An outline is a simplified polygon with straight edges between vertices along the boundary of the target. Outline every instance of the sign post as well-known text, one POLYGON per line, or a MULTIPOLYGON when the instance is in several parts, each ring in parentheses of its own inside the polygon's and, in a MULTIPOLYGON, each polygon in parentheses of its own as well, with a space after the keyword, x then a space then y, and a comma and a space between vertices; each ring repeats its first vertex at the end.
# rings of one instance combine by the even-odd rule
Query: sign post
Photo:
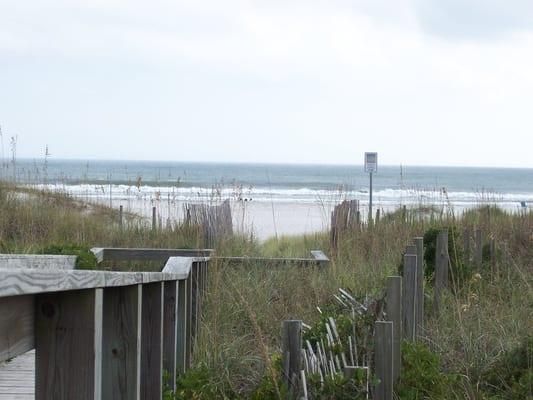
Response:
POLYGON ((374 172, 377 172, 377 152, 365 152, 365 164, 364 166, 365 172, 369 173, 370 182, 369 189, 369 206, 368 223, 371 227, 373 216, 372 212, 373 192, 373 186, 372 177, 374 172))

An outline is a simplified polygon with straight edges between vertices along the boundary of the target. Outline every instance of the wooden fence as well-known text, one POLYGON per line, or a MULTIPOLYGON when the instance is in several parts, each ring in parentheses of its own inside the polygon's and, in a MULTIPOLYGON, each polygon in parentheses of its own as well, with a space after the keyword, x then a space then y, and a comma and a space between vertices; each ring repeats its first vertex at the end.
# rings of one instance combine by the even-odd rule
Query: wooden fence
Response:
MULTIPOLYGON (((424 316, 430 313, 435 316, 440 312, 443 293, 449 288, 453 275, 450 271, 451 262, 448 245, 450 239, 447 230, 441 230, 436 238, 433 302, 433 308, 426 314, 424 310, 424 245, 422 237, 413 238, 413 244, 406 246, 403 258, 403 276, 390 276, 386 278, 385 305, 383 312, 379 312, 373 331, 374 353, 373 365, 358 359, 354 341, 349 336, 349 346, 344 346, 349 355, 335 355, 343 346, 332 317, 326 325, 328 342, 317 344, 315 349, 309 341, 302 343, 301 337, 304 324, 299 320, 284 321, 282 328, 282 350, 284 374, 286 382, 292 393, 307 400, 306 375, 317 374, 321 376, 342 371, 346 377, 354 376, 356 370, 362 370, 367 377, 367 383, 370 387, 370 367, 379 381, 369 392, 378 400, 392 400, 394 387, 401 375, 401 341, 419 341, 424 335, 424 316)), ((464 231, 462 241, 463 259, 454 261, 480 267, 486 261, 483 266, 489 268, 492 274, 498 273, 497 252, 503 252, 503 257, 510 257, 508 248, 496 249, 496 239, 491 238, 488 244, 488 254, 483 254, 484 240, 484 232, 480 229, 464 231)), ((350 295, 344 291, 340 290, 346 300, 350 295)))
MULTIPOLYGON (((210 257, 206 256, 173 256, 169 258, 162 272, 122 272, 77 270, 73 269, 72 257, 64 256, 5 256, 0 261, 0 362, 13 358, 35 348, 35 399, 162 399, 163 384, 174 387, 177 374, 190 366, 192 351, 197 333, 203 293, 207 286, 210 257), (168 380, 163 383, 163 370, 168 380)), ((118 254, 110 252, 110 258, 118 254)))
MULTIPOLYGON (((360 360, 355 349, 355 344, 350 337, 348 349, 349 354, 334 355, 343 347, 334 319, 330 318, 326 324, 328 340, 324 343, 316 344, 316 350, 309 341, 303 345, 301 339, 303 323, 298 320, 284 321, 282 328, 282 349, 284 376, 288 386, 297 397, 307 399, 307 391, 306 376, 310 374, 320 374, 320 376, 342 372, 347 377, 356 376, 358 369, 366 377, 368 392, 370 392, 370 368, 380 381, 372 390, 374 398, 380 400, 393 400, 393 386, 401 376, 401 340, 416 341, 423 335, 424 297, 423 238, 418 237, 413 240, 414 244, 406 247, 403 265, 403 276, 389 276, 386 281, 385 298, 385 307, 379 314, 373 330, 374 354, 373 364, 368 360, 360 360)), ((342 291, 345 297, 350 297, 348 293, 342 291)))

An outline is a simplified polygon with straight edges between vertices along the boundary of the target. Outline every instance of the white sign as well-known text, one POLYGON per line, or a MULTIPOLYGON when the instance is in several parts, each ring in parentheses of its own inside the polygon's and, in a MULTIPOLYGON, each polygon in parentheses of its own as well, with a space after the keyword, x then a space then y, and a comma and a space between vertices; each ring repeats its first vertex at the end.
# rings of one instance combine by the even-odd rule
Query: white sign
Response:
POLYGON ((377 152, 365 152, 365 164, 364 168, 365 172, 374 173, 372 172, 377 172, 377 152))

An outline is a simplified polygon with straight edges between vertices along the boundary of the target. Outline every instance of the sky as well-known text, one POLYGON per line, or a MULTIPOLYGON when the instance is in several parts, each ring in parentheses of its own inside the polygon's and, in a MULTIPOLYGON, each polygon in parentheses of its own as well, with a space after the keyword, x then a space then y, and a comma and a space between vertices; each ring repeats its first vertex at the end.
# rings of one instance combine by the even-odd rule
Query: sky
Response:
POLYGON ((17 136, 16 157, 43 158, 47 145, 52 158, 362 164, 364 151, 378 151, 380 164, 533 167, 533 2, 529 0, 224 0, 123 1, 115 0, 0 0, 0 121, 4 155, 11 155, 10 137, 17 136))

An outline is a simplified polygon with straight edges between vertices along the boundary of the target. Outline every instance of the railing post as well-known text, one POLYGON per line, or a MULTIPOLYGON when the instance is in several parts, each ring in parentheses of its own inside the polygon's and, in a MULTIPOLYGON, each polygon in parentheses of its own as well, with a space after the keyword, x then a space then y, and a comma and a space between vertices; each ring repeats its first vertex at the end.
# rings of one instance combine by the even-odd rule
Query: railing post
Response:
POLYGON ((193 306, 193 270, 192 268, 186 281, 187 291, 187 297, 186 301, 187 307, 187 313, 186 317, 187 319, 186 350, 186 368, 189 368, 191 365, 192 347, 193 341, 193 332, 194 334, 193 325, 194 321, 193 314, 195 310, 193 306))
POLYGON ((160 400, 162 396, 162 347, 163 333, 163 286, 164 282, 151 283, 143 284, 142 293, 142 316, 141 339, 141 398, 144 400, 160 400))
POLYGON ((297 396, 299 387, 298 383, 301 367, 301 352, 302 346, 301 341, 302 321, 298 320, 285 320, 282 325, 282 366, 285 380, 291 392, 297 396))
POLYGON ((393 340, 392 344, 393 348, 393 378, 396 382, 400 376, 401 370, 401 352, 402 330, 402 309, 401 305, 402 301, 401 295, 402 289, 402 278, 399 276, 388 276, 386 282, 386 312, 388 321, 393 322, 393 340))
POLYGON ((377 400, 392 400, 393 396, 393 323, 385 321, 377 321, 375 324, 374 340, 375 346, 375 373, 380 382, 375 386, 374 399, 377 400))
POLYGON ((163 368, 168 375, 168 381, 164 383, 174 392, 176 388, 177 338, 177 308, 178 288, 177 281, 166 281, 164 284, 164 298, 163 333, 163 368))
POLYGON ((85 289, 71 291, 42 294, 36 296, 36 315, 35 346, 36 350, 35 369, 35 396, 36 400, 45 399, 68 399, 93 400, 101 398, 102 370, 102 323, 103 289, 85 289))
POLYGON ((187 335, 189 322, 188 313, 187 292, 188 294, 187 279, 178 280, 178 293, 177 316, 177 346, 176 353, 177 373, 183 373, 187 368, 187 335))
POLYGON ((102 399, 140 399, 140 369, 141 345, 142 285, 138 284, 129 286, 104 288, 103 302, 102 367, 102 399))

